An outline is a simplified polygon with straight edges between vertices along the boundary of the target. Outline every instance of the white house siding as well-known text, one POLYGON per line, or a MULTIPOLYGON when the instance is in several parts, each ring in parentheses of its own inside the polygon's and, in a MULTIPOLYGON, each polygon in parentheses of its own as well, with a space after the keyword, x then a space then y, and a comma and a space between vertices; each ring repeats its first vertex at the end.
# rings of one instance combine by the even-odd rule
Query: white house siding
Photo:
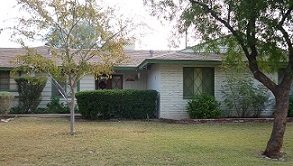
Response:
MULTIPOLYGON (((180 119, 189 118, 188 114, 186 110, 188 99, 183 99, 183 67, 214 67, 212 66, 193 65, 175 64, 153 64, 149 70, 130 71, 116 71, 116 74, 120 74, 123 75, 123 89, 150 89, 157 90, 160 96, 159 103, 159 118, 180 119), (130 77, 134 78, 134 81, 125 81, 130 77)), ((215 67, 215 77, 214 81, 215 89, 215 97, 217 101, 223 102, 223 97, 221 91, 223 83, 224 84, 228 74, 219 67, 215 67)), ((87 75, 81 79, 80 84, 80 91, 87 90, 95 90, 95 81, 93 75, 87 75)), ((52 84, 50 78, 49 78, 45 87, 42 93, 42 101, 39 107, 46 107, 46 104, 50 101, 51 97, 52 84)), ((268 103, 269 107, 262 115, 265 116, 269 116, 272 112, 272 103, 268 103)), ((277 73, 273 74, 270 74, 270 76, 273 80, 278 81, 278 77, 277 73)), ((252 77, 248 71, 244 76, 252 77)), ((260 84, 256 79, 254 84, 258 85, 260 84)), ((222 105, 221 110, 228 110, 222 105)))
POLYGON ((10 78, 9 82, 10 80, 9 84, 10 83, 9 87, 10 85, 9 89, 10 87, 10 92, 14 97, 14 99, 12 105, 13 107, 18 105, 18 97, 19 95, 17 91, 17 85, 14 79, 14 77, 10 77, 10 78))
MULTIPOLYGON (((49 103, 51 101, 52 89, 53 87, 51 78, 48 78, 46 85, 41 95, 42 95, 42 100, 39 106, 39 107, 44 108, 46 107, 47 103, 49 103)), ((94 90, 95 88, 95 84, 93 75, 85 75, 80 81, 80 91, 85 90, 94 90)), ((60 101, 60 102, 64 102, 64 100, 61 96, 60 101)))
POLYGON ((177 64, 159 64, 161 65, 156 64, 151 66, 151 70, 148 71, 147 88, 156 90, 160 93, 159 110, 159 118, 176 119, 180 119, 189 118, 186 108, 188 100, 183 99, 183 67, 204 67, 202 66, 187 65, 177 64))
POLYGON ((79 88, 80 91, 91 90, 95 90, 95 82, 94 75, 88 75, 84 76, 80 81, 80 85, 79 83, 80 90, 79 88))
POLYGON ((160 67, 160 114, 160 118, 177 119, 189 118, 188 117, 188 115, 186 111, 186 103, 187 103, 183 98, 183 65, 173 64, 162 64, 160 67))
POLYGON ((51 101, 51 96, 52 86, 52 82, 51 78, 48 78, 46 85, 44 88, 42 93, 41 94, 42 100, 39 106, 41 108, 45 108, 47 104, 47 103, 51 101))

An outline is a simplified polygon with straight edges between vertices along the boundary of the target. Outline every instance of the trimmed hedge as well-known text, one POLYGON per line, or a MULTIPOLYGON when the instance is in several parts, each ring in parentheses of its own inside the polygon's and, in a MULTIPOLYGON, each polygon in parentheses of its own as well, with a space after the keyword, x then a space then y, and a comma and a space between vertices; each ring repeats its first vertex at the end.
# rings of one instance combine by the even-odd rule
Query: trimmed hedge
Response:
POLYGON ((94 91, 84 91, 76 93, 76 97, 79 110, 82 115, 85 119, 95 119, 100 118, 105 119, 114 118, 133 119, 137 119, 156 118, 156 102, 158 93, 154 90, 96 90, 94 91))
POLYGON ((19 106, 15 109, 21 113, 28 113, 32 112, 36 110, 38 106, 41 101, 41 94, 45 86, 47 81, 47 77, 43 76, 23 76, 15 78, 17 85, 19 96, 19 106))

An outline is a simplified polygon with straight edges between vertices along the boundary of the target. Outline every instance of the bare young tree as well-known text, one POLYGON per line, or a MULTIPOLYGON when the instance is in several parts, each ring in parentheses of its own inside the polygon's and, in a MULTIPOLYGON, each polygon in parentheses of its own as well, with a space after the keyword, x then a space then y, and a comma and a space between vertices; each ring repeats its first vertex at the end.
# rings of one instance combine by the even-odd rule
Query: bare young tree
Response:
POLYGON ((24 70, 28 72, 39 72, 44 73, 51 77, 54 84, 65 99, 70 109, 71 118, 70 119, 70 133, 72 136, 75 132, 74 127, 74 116, 76 86, 84 75, 93 74, 96 78, 104 74, 110 74, 114 65, 121 63, 127 58, 123 53, 123 47, 127 42, 125 35, 125 27, 119 18, 114 19, 113 14, 113 10, 108 9, 104 9, 97 4, 95 0, 17 0, 19 6, 29 14, 29 17, 19 18, 19 24, 14 29, 15 34, 23 36, 27 39, 35 40, 40 39, 48 42, 47 46, 51 56, 44 56, 37 50, 27 47, 24 41, 20 37, 19 41, 27 51, 26 55, 18 57, 18 62, 22 65, 14 70, 24 70), (59 80, 67 83, 70 91, 69 96, 58 82, 59 80))

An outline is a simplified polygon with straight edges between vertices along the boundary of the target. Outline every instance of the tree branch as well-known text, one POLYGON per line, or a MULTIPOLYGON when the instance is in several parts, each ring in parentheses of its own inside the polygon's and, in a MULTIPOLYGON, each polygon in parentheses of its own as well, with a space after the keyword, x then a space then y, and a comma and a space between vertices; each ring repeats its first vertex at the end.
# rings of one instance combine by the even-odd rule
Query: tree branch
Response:
POLYGON ((194 5, 198 5, 204 8, 204 10, 211 14, 215 19, 222 23, 225 27, 229 29, 230 31, 235 37, 242 48, 246 55, 250 54, 249 53, 245 45, 244 41, 240 35, 228 22, 221 18, 220 18, 218 13, 213 10, 214 9, 209 8, 209 6, 201 2, 193 0, 190 0, 191 4, 194 5))
POLYGON ((286 13, 285 13, 280 21, 277 26, 282 26, 286 20, 290 15, 293 9, 293 5, 291 5, 286 13))
POLYGON ((256 57, 257 53, 257 49, 255 45, 256 40, 255 37, 255 18, 250 20, 248 26, 251 26, 252 30, 248 28, 247 34, 247 41, 252 52, 250 54, 247 48, 243 39, 239 33, 226 21, 218 16, 220 15, 212 9, 207 5, 204 3, 194 0, 190 0, 193 6, 194 5, 198 5, 204 9, 202 10, 204 10, 210 14, 218 21, 223 24, 226 28, 228 28, 233 35, 234 35, 248 59, 249 65, 249 67, 255 78, 259 80, 261 82, 268 88, 273 91, 275 89, 276 85, 273 81, 268 78, 264 73, 260 71, 258 66, 257 63, 256 57), (250 44, 250 40, 254 41, 250 44), (250 55, 253 54, 255 55, 250 55))

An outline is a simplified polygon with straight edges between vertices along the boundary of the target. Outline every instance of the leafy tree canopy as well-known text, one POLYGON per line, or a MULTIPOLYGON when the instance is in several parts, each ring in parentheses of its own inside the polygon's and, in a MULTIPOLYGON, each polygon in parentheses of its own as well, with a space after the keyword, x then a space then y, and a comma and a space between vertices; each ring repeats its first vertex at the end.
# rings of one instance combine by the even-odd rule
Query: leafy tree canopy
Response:
POLYGON ((271 158, 280 158, 284 155, 281 151, 285 130, 289 104, 289 94, 292 82, 293 72, 293 9, 293 0, 197 0, 145 0, 144 2, 152 7, 154 14, 167 20, 176 20, 176 26, 179 33, 183 33, 190 29, 196 34, 197 39, 204 41, 212 48, 221 45, 228 47, 227 56, 230 61, 241 62, 244 54, 248 62, 248 66, 254 77, 272 92, 275 98, 274 124, 271 136, 266 148, 263 154, 271 158), (280 64, 286 69, 281 80, 278 84, 266 74, 264 68, 272 70, 280 69, 280 64), (222 38, 229 34, 231 37, 222 38))

